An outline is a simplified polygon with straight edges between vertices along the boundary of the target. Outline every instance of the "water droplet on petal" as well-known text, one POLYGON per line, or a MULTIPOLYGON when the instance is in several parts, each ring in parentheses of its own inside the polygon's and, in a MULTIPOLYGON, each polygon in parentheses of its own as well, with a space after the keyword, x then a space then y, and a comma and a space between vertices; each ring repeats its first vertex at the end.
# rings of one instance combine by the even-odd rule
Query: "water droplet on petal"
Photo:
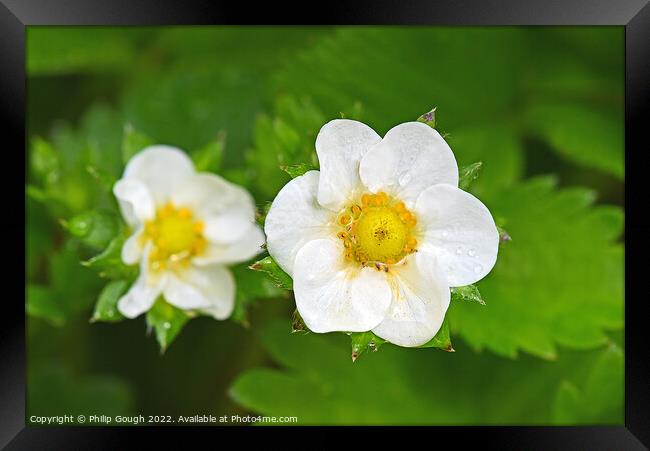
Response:
POLYGON ((481 265, 476 265, 474 268, 474 272, 478 274, 479 273, 483 270, 483 266, 481 265))
POLYGON ((474 248, 468 250, 467 255, 471 257, 475 257, 476 256, 476 252, 474 248))
POLYGON ((460 245, 458 248, 457 246, 456 253, 457 255, 461 255, 463 251, 462 247, 460 245))

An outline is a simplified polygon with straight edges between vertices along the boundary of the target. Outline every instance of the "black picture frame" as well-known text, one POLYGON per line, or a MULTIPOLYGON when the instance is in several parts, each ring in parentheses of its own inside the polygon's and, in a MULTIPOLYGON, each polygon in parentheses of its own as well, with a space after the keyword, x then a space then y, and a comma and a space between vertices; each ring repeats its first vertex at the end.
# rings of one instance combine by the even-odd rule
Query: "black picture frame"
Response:
MULTIPOLYGON (((25 147, 25 27, 31 25, 128 25, 259 24, 274 16, 283 24, 311 24, 316 20, 331 24, 502 25, 617 25, 625 27, 625 161, 626 263, 625 286, 625 426, 581 427, 436 427, 436 442, 449 439, 456 447, 479 440, 482 447, 501 449, 646 449, 650 444, 650 361, 647 357, 648 342, 645 309, 647 303, 642 272, 646 270, 650 231, 645 192, 650 144, 646 133, 650 100, 650 7, 647 0, 494 0, 474 1, 462 0, 358 1, 352 4, 321 4, 287 5, 285 12, 279 4, 226 3, 204 0, 186 1, 156 0, 0 0, 0 124, 5 150, 23 169, 22 173, 9 164, 0 180, 3 193, 12 193, 11 205, 5 211, 2 224, 4 237, 24 236, 24 217, 16 212, 25 211, 25 201, 20 192, 25 180, 25 156, 16 158, 25 147)), ((4 281, 14 286, 16 295, 2 300, 2 325, 0 329, 0 446, 8 445, 8 449, 120 449, 131 443, 134 435, 143 433, 157 440, 167 440, 168 432, 185 432, 187 428, 167 428, 164 433, 152 433, 153 427, 126 428, 72 427, 25 427, 25 310, 19 294, 24 294, 24 285, 16 273, 4 281)), ((4 240, 3 256, 20 256, 20 240, 4 240)), ((193 434, 211 434, 215 429, 191 428, 193 434)), ((22 269, 15 264, 6 266, 17 273, 22 269)), ((328 439, 319 433, 320 446, 328 439)))

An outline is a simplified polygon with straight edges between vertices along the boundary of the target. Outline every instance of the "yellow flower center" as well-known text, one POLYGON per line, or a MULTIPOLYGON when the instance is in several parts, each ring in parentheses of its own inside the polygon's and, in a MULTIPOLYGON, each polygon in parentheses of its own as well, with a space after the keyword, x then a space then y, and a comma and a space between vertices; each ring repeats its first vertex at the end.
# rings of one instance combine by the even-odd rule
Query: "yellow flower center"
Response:
POLYGON ((363 265, 372 264, 379 269, 387 269, 386 265, 398 263, 407 255, 416 251, 417 240, 414 236, 414 230, 417 222, 415 216, 405 207, 404 203, 391 198, 384 191, 376 194, 364 194, 360 200, 360 204, 353 204, 338 215, 337 223, 342 228, 337 235, 343 241, 345 248, 345 258, 351 261, 355 261, 363 265))
POLYGON ((171 202, 157 209, 155 218, 146 222, 143 237, 143 242, 152 241, 152 247, 149 257, 152 269, 165 269, 171 264, 188 264, 191 258, 203 252, 207 244, 203 234, 204 223, 194 218, 191 210, 187 208, 177 208, 171 202))

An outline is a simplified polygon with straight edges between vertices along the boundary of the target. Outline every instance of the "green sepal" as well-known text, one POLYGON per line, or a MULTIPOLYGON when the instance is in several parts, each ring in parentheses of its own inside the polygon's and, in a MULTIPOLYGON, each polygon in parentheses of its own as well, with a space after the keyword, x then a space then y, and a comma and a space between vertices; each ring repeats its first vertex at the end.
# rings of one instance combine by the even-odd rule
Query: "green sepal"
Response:
MULTIPOLYGON (((351 339, 351 356, 353 363, 362 355, 370 351, 375 352, 385 343, 390 343, 376 335, 370 330, 365 332, 358 332, 348 333, 351 339)), ((450 329, 446 317, 437 334, 428 342, 416 348, 436 348, 444 350, 448 352, 454 352, 451 342, 450 335, 450 329)))
POLYGON ((291 176, 291 178, 295 178, 303 175, 307 172, 311 170, 318 170, 318 167, 312 164, 306 163, 299 163, 301 164, 289 165, 285 165, 280 167, 282 170, 291 176))
POLYGON ((154 330, 156 339, 160 347, 161 353, 164 353, 174 340, 190 318, 186 312, 168 303, 160 296, 145 316, 148 326, 154 330))
POLYGON ((483 163, 481 162, 477 162, 464 166, 459 169, 459 187, 463 190, 467 190, 471 185, 478 177, 480 173, 483 163))
POLYGON ((447 318, 445 318, 439 330, 435 336, 428 342, 418 347, 421 348, 437 348, 449 352, 455 352, 452 346, 450 335, 450 330, 447 318))
POLYGON ((310 331, 304 322, 301 315, 296 308, 292 314, 292 319, 291 323, 292 327, 292 333, 302 332, 305 333, 309 333, 310 331))
POLYGON ((127 290, 130 284, 128 280, 116 280, 108 283, 102 290, 99 295, 98 300, 95 306, 94 312, 90 322, 117 322, 123 320, 124 316, 119 311, 117 307, 118 300, 127 290))
POLYGON ((261 271, 267 274, 277 287, 289 290, 293 288, 292 280, 290 276, 283 271, 277 263, 270 255, 248 266, 250 270, 261 271))
POLYGON ((424 123, 435 129, 436 125, 436 117, 435 115, 437 107, 433 107, 429 112, 425 113, 418 118, 417 121, 420 122, 424 123))
POLYGON ((477 302, 482 305, 485 305, 485 301, 483 300, 481 295, 478 289, 475 285, 466 285, 468 286, 457 287, 451 288, 451 298, 452 302, 459 301, 477 302))
POLYGON ((363 354, 369 351, 376 352, 380 346, 386 342, 386 341, 377 336, 371 331, 366 332, 358 332, 350 333, 351 343, 351 360, 354 362, 363 354))
POLYGON ((497 228, 499 235, 499 243, 500 245, 510 241, 512 241, 512 239, 510 235, 503 227, 497 226, 497 228))
POLYGON ((122 232, 112 239, 104 251, 97 255, 81 263, 83 265, 96 271, 102 277, 112 279, 119 279, 134 280, 137 275, 139 270, 137 265, 127 265, 122 261, 121 252, 126 236, 122 232))

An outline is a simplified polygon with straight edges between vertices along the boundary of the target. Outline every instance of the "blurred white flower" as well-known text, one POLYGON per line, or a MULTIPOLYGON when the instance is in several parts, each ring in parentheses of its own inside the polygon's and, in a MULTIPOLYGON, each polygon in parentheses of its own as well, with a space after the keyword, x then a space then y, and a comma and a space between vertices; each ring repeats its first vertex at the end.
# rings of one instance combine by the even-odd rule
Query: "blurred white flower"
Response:
POLYGON ((119 311, 131 319, 150 309, 158 296, 162 294, 167 302, 179 308, 208 314, 217 319, 226 319, 234 309, 235 286, 233 276, 225 265, 246 261, 261 251, 264 235, 254 219, 255 211, 254 201, 247 191, 214 174, 196 172, 193 163, 185 153, 172 147, 158 145, 146 148, 131 158, 126 167, 123 177, 115 184, 113 191, 118 200, 123 217, 132 230, 122 249, 122 260, 129 265, 140 263, 140 275, 130 289, 118 302, 119 311))
POLYGON ((350 120, 334 120, 323 126, 315 140, 321 171, 310 171, 292 180, 278 193, 266 218, 265 228, 268 250, 282 268, 293 277, 297 309, 308 327, 315 332, 343 331, 358 332, 371 330, 380 337, 398 345, 412 347, 422 345, 434 337, 442 325, 450 300, 450 287, 472 284, 487 275, 496 262, 499 234, 489 210, 474 196, 458 188, 458 167, 453 153, 442 137, 429 126, 418 122, 404 123, 393 128, 382 138, 365 124, 350 120))

